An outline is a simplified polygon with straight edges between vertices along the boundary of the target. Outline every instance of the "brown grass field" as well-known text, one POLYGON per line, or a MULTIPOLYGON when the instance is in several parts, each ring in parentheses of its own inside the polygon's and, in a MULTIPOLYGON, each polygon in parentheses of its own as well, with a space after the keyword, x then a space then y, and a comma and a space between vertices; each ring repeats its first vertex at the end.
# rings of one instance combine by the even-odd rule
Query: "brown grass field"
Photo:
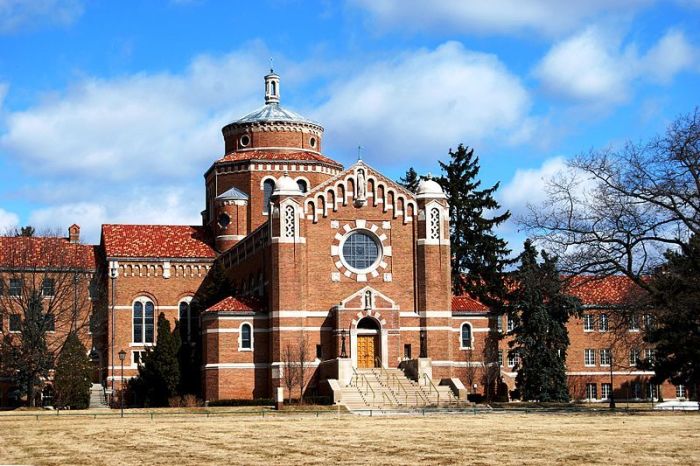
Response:
POLYGON ((262 417, 242 413, 207 417, 199 415, 158 415, 154 417, 104 417, 40 416, 14 417, 0 414, 0 464, 66 464, 77 465, 166 464, 170 465, 217 464, 568 464, 700 464, 700 415, 691 413, 601 414, 502 413, 379 417, 365 417, 346 414, 321 413, 318 418, 309 414, 262 417))

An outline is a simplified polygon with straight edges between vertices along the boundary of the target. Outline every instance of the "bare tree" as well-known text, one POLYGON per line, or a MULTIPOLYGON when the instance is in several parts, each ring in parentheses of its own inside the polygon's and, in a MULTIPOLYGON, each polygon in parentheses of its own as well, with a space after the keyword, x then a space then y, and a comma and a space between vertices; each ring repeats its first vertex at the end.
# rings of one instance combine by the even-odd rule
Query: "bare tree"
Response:
POLYGON ((668 249, 686 250, 690 235, 700 235, 700 112, 697 108, 693 113, 679 118, 671 124, 664 135, 642 144, 627 143, 620 151, 598 150, 579 156, 568 162, 568 171, 549 181, 547 189, 547 199, 543 205, 530 206, 529 214, 519 221, 546 248, 560 257, 562 272, 574 274, 589 273, 600 275, 622 274, 626 276, 644 290, 653 293, 653 284, 644 278, 664 259, 662 253, 668 249))
POLYGON ((95 261, 91 247, 74 243, 52 232, 48 232, 41 236, 17 235, 0 236, 0 316, 10 324, 2 341, 2 370, 7 375, 21 378, 24 382, 29 404, 34 406, 35 388, 46 379, 55 359, 61 351, 69 335, 73 332, 86 340, 93 306, 89 291, 91 284, 95 289, 95 261))
POLYGON ((468 385, 468 392, 474 394, 474 384, 477 379, 477 375, 478 369, 476 361, 479 358, 475 358, 473 347, 464 351, 464 358, 466 365, 466 369, 465 373, 466 381, 468 385))
POLYGON ((288 399, 288 403, 291 403, 292 397, 292 391, 296 384, 298 376, 298 370, 295 351, 291 344, 292 343, 287 343, 284 348, 282 353, 283 365, 283 380, 287 389, 288 399))
POLYGON ((309 340, 307 335, 302 332, 298 340, 297 348, 298 368, 298 373, 297 382, 299 390, 299 401, 302 405, 304 401, 304 393, 309 377, 307 363, 309 359, 309 340))

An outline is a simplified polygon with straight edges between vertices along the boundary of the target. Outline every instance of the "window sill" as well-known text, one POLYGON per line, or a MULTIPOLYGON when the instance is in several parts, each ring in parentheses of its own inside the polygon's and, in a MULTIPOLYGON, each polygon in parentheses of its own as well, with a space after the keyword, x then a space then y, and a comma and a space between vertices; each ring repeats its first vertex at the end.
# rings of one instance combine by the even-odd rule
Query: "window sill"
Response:
POLYGON ((150 347, 155 346, 155 343, 140 343, 133 342, 129 343, 130 348, 131 347, 150 347))
POLYGON ((253 348, 239 348, 238 351, 241 352, 253 352, 253 348))
POLYGON ((584 364, 584 367, 596 367, 596 365, 594 364, 584 364))

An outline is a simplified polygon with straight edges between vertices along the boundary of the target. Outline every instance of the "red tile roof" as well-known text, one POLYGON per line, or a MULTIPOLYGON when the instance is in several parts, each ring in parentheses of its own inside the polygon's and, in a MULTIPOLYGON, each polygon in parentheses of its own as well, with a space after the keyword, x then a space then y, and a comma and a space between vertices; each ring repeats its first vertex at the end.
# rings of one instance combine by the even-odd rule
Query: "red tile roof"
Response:
POLYGON ((48 267, 59 269, 76 268, 91 270, 96 270, 96 253, 97 246, 72 243, 66 238, 46 236, 42 237, 26 237, 2 236, 0 240, 0 266, 25 268, 48 267))
POLYGON ((488 308, 483 304, 477 300, 470 297, 471 296, 464 295, 460 296, 453 296, 452 301, 452 312, 481 312, 485 313, 488 312, 488 308))
POLYGON ((641 290, 630 279, 624 276, 613 276, 598 278, 591 276, 578 276, 571 278, 567 286, 568 292, 580 299, 584 305, 616 305, 621 304, 628 300, 632 294, 641 290))
POLYGON ((206 241, 204 228, 198 226, 176 225, 129 225, 107 224, 102 226, 102 240, 105 251, 106 257, 137 257, 142 258, 161 257, 184 258, 213 258, 216 254, 214 250, 206 241))
POLYGON ((249 312, 253 312, 261 309, 262 305, 258 299, 253 297, 227 297, 207 309, 206 312, 228 311, 249 312))
POLYGON ((342 169, 341 164, 325 156, 314 152, 300 151, 253 150, 229 153, 217 161, 219 162, 240 161, 249 161, 253 160, 268 161, 274 162, 275 161, 300 161, 319 162, 335 166, 342 169))

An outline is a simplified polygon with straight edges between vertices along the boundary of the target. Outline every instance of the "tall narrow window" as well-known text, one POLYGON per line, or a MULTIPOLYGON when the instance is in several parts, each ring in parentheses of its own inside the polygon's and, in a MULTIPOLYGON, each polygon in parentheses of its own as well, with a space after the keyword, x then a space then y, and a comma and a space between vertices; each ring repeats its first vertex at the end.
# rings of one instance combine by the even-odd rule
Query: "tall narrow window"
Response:
POLYGON ((584 365, 587 366, 594 366, 595 364, 595 350, 593 349, 585 349, 584 352, 584 365))
POLYGON ((192 337, 192 323, 190 305, 187 301, 182 301, 179 305, 179 317, 180 333, 182 341, 191 341, 192 337))
POLYGON ((463 323, 461 327, 461 349, 470 349, 472 346, 472 330, 471 325, 467 323, 463 323))
POLYGON ((602 399, 609 399, 612 391, 612 385, 609 383, 602 383, 601 386, 601 395, 602 399))
POLYGON ((600 352, 600 365, 605 366, 609 366, 611 361, 610 360, 611 352, 610 354, 610 349, 601 349, 600 352))
POLYGON ((440 239, 440 214, 438 208, 432 208, 430 211, 430 239, 440 239))
POLYGON ((149 300, 145 298, 141 298, 133 303, 133 322, 132 326, 133 332, 133 343, 154 343, 154 304, 149 300))
POLYGON ((594 316, 591 314, 584 314, 583 318, 584 326, 584 331, 593 331, 594 329, 594 316))
POLYGON ((600 321, 599 327, 599 331, 603 332, 607 332, 609 330, 608 315, 604 313, 600 315, 599 323, 600 321))
POLYGON ((42 282, 42 295, 45 297, 53 297, 55 293, 55 280, 51 278, 44 278, 42 282))
POLYGON ((598 399, 597 398, 597 384, 595 383, 589 383, 587 384, 586 385, 586 393, 587 399, 592 400, 598 399))
POLYGON ((269 207, 271 196, 274 190, 275 184, 274 180, 270 179, 264 180, 263 187, 264 194, 263 213, 269 213, 269 207))
POLYGON ((629 331, 637 331, 639 330, 639 326, 638 317, 633 314, 629 316, 628 321, 628 325, 629 331))
POLYGON ((629 354, 629 365, 635 367, 636 367, 639 362, 640 356, 640 351, 635 348, 631 348, 629 354))
POLYGON ((240 332, 240 349, 244 350, 248 350, 252 349, 252 328, 250 324, 246 323, 241 325, 240 332))

